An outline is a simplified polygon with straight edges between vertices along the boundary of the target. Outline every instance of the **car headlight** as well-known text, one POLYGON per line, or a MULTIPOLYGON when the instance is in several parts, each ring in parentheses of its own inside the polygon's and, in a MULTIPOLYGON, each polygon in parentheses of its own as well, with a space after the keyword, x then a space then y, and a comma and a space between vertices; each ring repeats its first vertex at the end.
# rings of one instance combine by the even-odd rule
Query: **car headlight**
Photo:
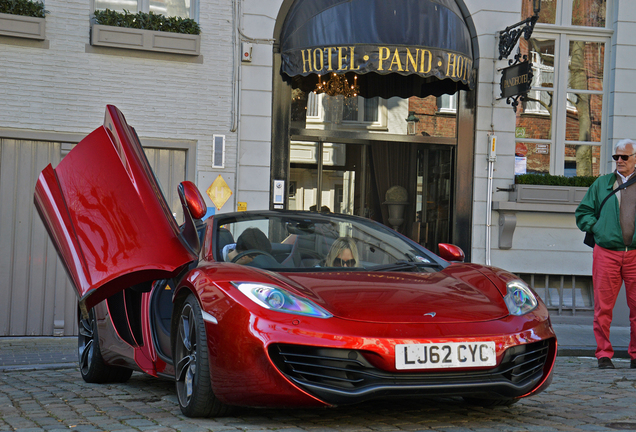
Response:
POLYGON ((510 314, 519 316, 530 312, 536 308, 538 304, 538 300, 526 283, 520 280, 507 282, 507 294, 504 298, 506 304, 509 310, 510 314))
POLYGON ((232 284, 250 299, 259 305, 267 309, 288 313, 323 318, 330 318, 332 315, 319 306, 308 300, 293 294, 279 287, 272 285, 240 282, 236 282, 232 284))

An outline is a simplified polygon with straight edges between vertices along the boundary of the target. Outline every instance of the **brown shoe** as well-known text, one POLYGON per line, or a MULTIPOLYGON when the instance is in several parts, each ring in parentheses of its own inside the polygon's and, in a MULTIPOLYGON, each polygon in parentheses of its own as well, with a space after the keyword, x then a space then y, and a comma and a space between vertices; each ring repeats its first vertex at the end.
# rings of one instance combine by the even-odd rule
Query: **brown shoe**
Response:
MULTIPOLYGON (((598 368, 601 369, 615 369, 615 367, 610 358, 606 357, 602 357, 598 359, 598 368)), ((632 366, 636 368, 636 364, 632 366)))

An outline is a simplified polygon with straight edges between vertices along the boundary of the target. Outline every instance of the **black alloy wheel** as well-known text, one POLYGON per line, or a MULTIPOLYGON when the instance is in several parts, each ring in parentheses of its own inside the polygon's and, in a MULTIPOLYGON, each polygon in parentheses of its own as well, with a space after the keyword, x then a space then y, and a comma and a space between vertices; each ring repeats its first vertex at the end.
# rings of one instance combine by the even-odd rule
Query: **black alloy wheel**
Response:
POLYGON ((107 365, 102 358, 100 347, 94 310, 90 309, 88 319, 84 319, 78 308, 78 322, 79 326, 78 341, 78 358, 80 373, 85 382, 90 383, 102 383, 117 382, 122 383, 128 381, 133 371, 127 368, 107 365))
POLYGON ((180 407, 183 414, 189 417, 206 417, 226 415, 229 411, 229 407, 219 401, 215 396, 212 390, 206 332, 200 306, 195 296, 190 293, 181 307, 177 317, 175 344, 173 348, 175 369, 175 377, 177 394, 180 407))

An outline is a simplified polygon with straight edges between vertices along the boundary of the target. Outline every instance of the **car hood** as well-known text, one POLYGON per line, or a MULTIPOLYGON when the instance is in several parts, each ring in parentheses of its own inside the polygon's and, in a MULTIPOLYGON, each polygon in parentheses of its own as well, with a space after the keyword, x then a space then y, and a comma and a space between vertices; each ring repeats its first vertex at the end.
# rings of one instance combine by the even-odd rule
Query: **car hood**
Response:
POLYGON ((500 292, 493 283, 472 265, 454 264, 439 272, 430 273, 380 272, 332 272, 288 273, 283 275, 298 292, 311 299, 337 317, 351 320, 381 323, 464 323, 494 320, 507 316, 509 313, 500 292))

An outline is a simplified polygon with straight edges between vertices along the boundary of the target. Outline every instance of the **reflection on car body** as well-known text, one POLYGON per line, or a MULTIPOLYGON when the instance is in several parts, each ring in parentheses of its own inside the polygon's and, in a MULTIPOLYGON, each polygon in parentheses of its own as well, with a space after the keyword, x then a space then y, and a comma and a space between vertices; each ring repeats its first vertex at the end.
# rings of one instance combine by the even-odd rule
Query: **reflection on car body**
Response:
POLYGON ((550 383, 558 344, 545 307, 539 298, 522 280, 504 270, 462 262, 463 252, 453 245, 440 245, 441 257, 382 225, 364 218, 329 213, 278 211, 257 211, 221 214, 202 220, 206 212, 205 203, 194 183, 184 182, 178 187, 186 222, 178 227, 144 156, 135 132, 116 108, 108 105, 104 124, 74 148, 54 170, 50 165, 41 174, 35 190, 35 204, 79 295, 79 362, 81 375, 88 382, 126 381, 133 370, 175 380, 179 405, 186 416, 220 416, 239 406, 332 406, 390 397, 463 396, 467 401, 484 405, 508 404, 543 391, 550 383), (341 254, 340 241, 346 242, 349 254, 341 254), (240 249, 231 259, 227 249, 240 249))

